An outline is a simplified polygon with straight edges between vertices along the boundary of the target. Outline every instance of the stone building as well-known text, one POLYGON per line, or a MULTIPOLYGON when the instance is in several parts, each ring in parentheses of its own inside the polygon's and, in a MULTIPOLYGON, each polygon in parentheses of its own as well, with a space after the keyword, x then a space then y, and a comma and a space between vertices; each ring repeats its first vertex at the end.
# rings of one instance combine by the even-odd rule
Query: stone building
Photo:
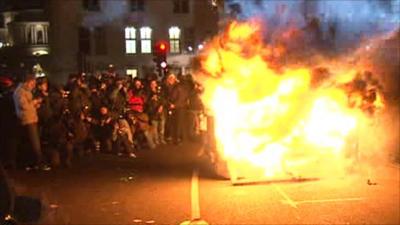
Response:
POLYGON ((218 13, 213 4, 214 0, 75 0, 71 1, 59 0, 34 0, 30 1, 16 0, 4 0, 0 5, 1 13, 0 20, 0 55, 10 59, 10 55, 16 56, 11 63, 2 60, 3 64, 25 64, 29 62, 28 68, 38 63, 48 73, 50 77, 61 82, 65 81, 69 74, 80 72, 88 73, 113 68, 120 74, 129 74, 133 76, 143 77, 155 71, 153 48, 157 42, 164 41, 170 44, 167 59, 169 67, 183 73, 187 73, 190 66, 190 60, 203 45, 206 40, 218 31, 218 13))
POLYGON ((44 10, 44 5, 42 1, 36 0, 24 2, 18 1, 3 1, 0 5, 0 65, 1 69, 11 73, 23 70, 29 71, 35 69, 36 72, 41 74, 40 68, 44 65, 48 64, 48 56, 50 51, 49 46, 49 36, 48 38, 49 23, 44 10))
POLYGON ((169 50, 167 60, 170 67, 185 73, 188 69, 190 60, 197 50, 207 39, 218 31, 218 14, 212 5, 211 1, 185 0, 76 0, 72 1, 56 0, 49 0, 47 6, 48 14, 51 27, 49 38, 51 53, 52 65, 50 70, 52 74, 64 80, 68 74, 79 71, 84 72, 94 72, 98 70, 105 70, 112 66, 120 74, 128 74, 134 76, 143 77, 154 72, 155 67, 153 52, 153 47, 157 42, 162 41, 169 43, 169 50))

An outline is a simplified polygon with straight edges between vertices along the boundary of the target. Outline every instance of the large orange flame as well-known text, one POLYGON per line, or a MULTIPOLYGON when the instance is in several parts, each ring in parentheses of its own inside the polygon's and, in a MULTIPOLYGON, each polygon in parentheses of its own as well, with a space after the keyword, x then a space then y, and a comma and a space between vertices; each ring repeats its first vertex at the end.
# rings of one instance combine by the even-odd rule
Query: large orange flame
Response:
MULTIPOLYGON (((228 163, 229 167, 241 176, 251 177, 255 176, 278 177, 291 173, 297 167, 326 159, 318 168, 314 167, 310 170, 320 170, 326 168, 340 167, 348 146, 349 140, 359 124, 364 122, 369 118, 359 107, 362 103, 354 105, 349 104, 349 90, 345 88, 355 79, 357 73, 353 70, 347 71, 337 68, 338 74, 332 74, 320 77, 314 75, 312 70, 306 67, 275 69, 274 60, 286 52, 280 47, 267 46, 263 43, 260 26, 255 22, 240 23, 232 22, 224 33, 210 41, 201 60, 202 73, 207 75, 204 81, 205 91, 203 98, 206 105, 211 110, 215 120, 215 132, 219 155, 228 163)), ((355 94, 352 96, 362 102, 362 96, 355 94)))

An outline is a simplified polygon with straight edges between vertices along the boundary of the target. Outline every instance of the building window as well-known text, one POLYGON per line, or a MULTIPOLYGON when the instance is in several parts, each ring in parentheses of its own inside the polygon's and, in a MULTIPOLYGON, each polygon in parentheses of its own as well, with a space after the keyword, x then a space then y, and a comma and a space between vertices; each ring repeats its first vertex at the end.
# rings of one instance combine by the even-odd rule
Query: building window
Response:
POLYGON ((192 27, 187 27, 186 29, 185 27, 184 33, 183 35, 185 48, 190 52, 194 50, 195 46, 195 41, 194 28, 192 27))
POLYGON ((180 38, 181 30, 177 27, 171 27, 169 30, 170 49, 170 52, 173 53, 179 53, 180 51, 180 38))
POLYGON ((39 44, 45 44, 48 42, 47 39, 47 27, 43 25, 39 24, 35 25, 30 25, 25 27, 25 35, 24 33, 25 43, 28 44, 34 45, 39 44))
POLYGON ((95 52, 96 54, 97 55, 103 55, 107 54, 106 36, 106 33, 104 27, 96 27, 94 31, 95 52))
POLYGON ((173 0, 173 12, 176 13, 189 13, 189 0, 173 0))
POLYGON ((83 8, 88 11, 100 11, 100 4, 99 0, 83 0, 83 8))
POLYGON ((133 27, 126 27, 125 30, 125 45, 126 53, 129 54, 135 54, 136 52, 136 29, 133 27))
POLYGON ((5 28, 6 27, 5 24, 4 17, 2 14, 0 17, 0 28, 5 28))
POLYGON ((145 1, 143 0, 130 0, 130 10, 133 12, 141 11, 141 12, 145 11, 145 1))
POLYGON ((152 52, 151 37, 152 29, 149 27, 143 27, 140 29, 141 47, 141 53, 150 53, 152 52))
POLYGON ((137 77, 138 70, 133 68, 128 68, 130 69, 126 69, 126 75, 131 76, 133 78, 137 77))
POLYGON ((28 44, 33 44, 35 43, 34 36, 34 31, 35 27, 33 26, 27 26, 26 29, 26 34, 25 38, 26 36, 25 42, 28 44))
POLYGON ((84 27, 80 27, 79 30, 78 34, 79 36, 79 52, 85 54, 90 54, 91 47, 90 42, 90 31, 89 29, 84 27))
POLYGON ((42 30, 38 30, 36 34, 37 40, 37 44, 44 44, 44 37, 43 32, 42 30))
POLYGON ((34 36, 35 42, 33 43, 40 44, 46 44, 48 43, 47 36, 47 26, 43 25, 36 25, 34 29, 35 33, 35 38, 34 36))

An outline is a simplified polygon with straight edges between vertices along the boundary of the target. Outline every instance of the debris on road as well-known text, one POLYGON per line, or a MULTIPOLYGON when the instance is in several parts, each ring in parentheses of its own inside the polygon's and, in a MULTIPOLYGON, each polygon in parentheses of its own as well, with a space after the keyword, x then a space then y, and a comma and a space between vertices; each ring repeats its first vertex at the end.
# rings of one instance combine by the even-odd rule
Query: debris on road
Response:
POLYGON ((52 209, 56 209, 59 208, 59 205, 55 204, 51 204, 48 206, 52 209))
POLYGON ((134 172, 127 172, 129 173, 124 173, 127 175, 120 177, 120 181, 127 182, 131 182, 135 180, 136 178, 136 173, 134 172))
POLYGON ((377 183, 376 182, 372 182, 369 178, 367 181, 368 186, 369 185, 377 185, 377 183))
POLYGON ((135 180, 133 176, 129 176, 125 177, 121 177, 120 180, 120 181, 127 182, 131 182, 135 180))
POLYGON ((185 221, 181 223, 179 224, 181 225, 207 225, 209 224, 205 221, 200 219, 197 219, 189 221, 185 221))

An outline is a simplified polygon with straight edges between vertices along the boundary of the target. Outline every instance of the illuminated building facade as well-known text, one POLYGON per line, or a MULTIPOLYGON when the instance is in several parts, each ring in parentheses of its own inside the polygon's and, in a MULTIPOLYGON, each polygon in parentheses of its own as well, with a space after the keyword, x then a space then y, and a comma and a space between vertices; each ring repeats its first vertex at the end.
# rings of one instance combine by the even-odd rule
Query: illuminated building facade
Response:
POLYGON ((0 53, 1 69, 10 72, 15 72, 15 70, 24 70, 28 71, 32 70, 34 65, 44 65, 48 64, 48 56, 50 51, 49 46, 49 38, 48 34, 49 28, 49 22, 46 15, 43 1, 32 0, 34 1, 21 2, 19 1, 3 1, 0 7, 0 53))
POLYGON ((29 65, 43 58, 46 62, 40 62, 49 75, 61 81, 65 81, 69 74, 79 72, 89 73, 104 70, 112 65, 119 74, 129 74, 133 76, 143 77, 154 72, 155 66, 153 52, 153 47, 157 42, 162 40, 169 43, 168 60, 169 67, 176 69, 180 72, 187 73, 191 59, 198 49, 202 47, 207 39, 216 33, 218 29, 218 14, 213 0, 111 0, 76 0, 72 1, 58 0, 35 0, 31 1, 15 0, 5 0, 1 4, 2 15, 0 19, 0 37, 2 55, 9 58, 10 55, 15 55, 18 63, 26 64, 21 58, 29 58, 29 65))
POLYGON ((153 52, 153 46, 160 41, 165 41, 169 43, 168 60, 169 66, 183 73, 187 73, 191 58, 207 39, 218 31, 218 13, 211 1, 185 0, 78 0, 72 1, 52 0, 48 2, 49 18, 51 26, 50 41, 53 64, 52 73, 64 79, 69 74, 77 71, 84 72, 94 72, 108 69, 111 64, 118 74, 127 74, 143 78, 156 71, 153 52))

